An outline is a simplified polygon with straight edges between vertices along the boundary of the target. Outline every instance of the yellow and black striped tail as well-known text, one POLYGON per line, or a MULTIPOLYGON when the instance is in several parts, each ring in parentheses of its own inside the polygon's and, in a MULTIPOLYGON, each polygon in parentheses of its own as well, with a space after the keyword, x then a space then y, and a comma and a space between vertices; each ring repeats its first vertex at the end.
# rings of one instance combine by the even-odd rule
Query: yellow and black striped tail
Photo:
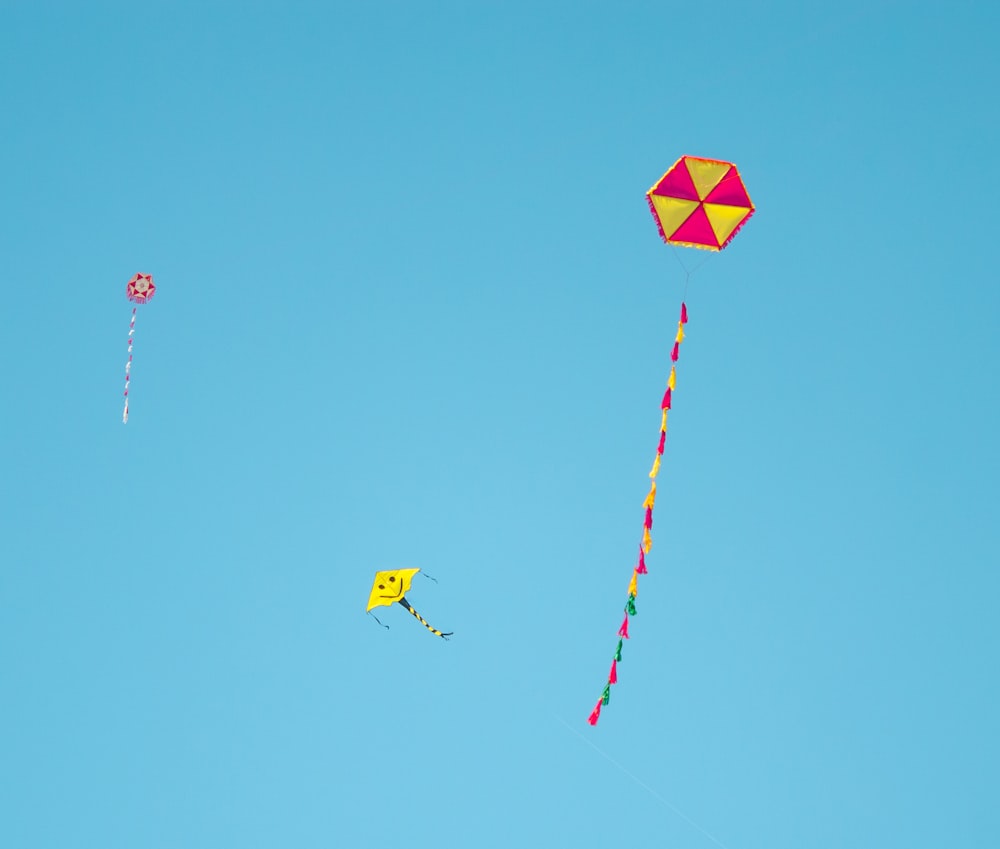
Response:
POLYGON ((443 632, 433 627, 414 609, 410 605, 405 598, 399 598, 399 603, 405 608, 430 631, 434 634, 445 639, 446 639, 454 633, 452 632, 443 632))

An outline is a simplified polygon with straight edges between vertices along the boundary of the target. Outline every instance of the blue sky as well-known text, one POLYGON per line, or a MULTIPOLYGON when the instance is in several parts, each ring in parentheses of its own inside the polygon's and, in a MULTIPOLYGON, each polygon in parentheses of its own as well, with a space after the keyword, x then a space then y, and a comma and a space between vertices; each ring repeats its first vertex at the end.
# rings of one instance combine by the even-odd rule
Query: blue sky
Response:
POLYGON ((516 3, 6 4, 0 14, 2 352, 4 385, 0 578, 0 844, 33 849, 405 845, 409 847, 612 846, 763 848, 989 846, 999 841, 997 692, 998 490, 993 194, 997 183, 997 9, 981 2, 922 8, 901 4, 516 3), (685 292, 690 314, 657 503, 653 545, 613 698, 595 729, 585 722, 606 676, 636 546, 684 273, 708 255, 661 244, 643 193, 683 153, 736 161, 759 211, 727 250, 697 267, 685 292), (408 599, 452 641, 433 639, 398 606, 383 610, 384 631, 363 613, 375 569, 421 567, 408 599), (120 422, 128 318, 125 283, 137 270, 154 274, 159 292, 138 314, 130 423, 120 422))

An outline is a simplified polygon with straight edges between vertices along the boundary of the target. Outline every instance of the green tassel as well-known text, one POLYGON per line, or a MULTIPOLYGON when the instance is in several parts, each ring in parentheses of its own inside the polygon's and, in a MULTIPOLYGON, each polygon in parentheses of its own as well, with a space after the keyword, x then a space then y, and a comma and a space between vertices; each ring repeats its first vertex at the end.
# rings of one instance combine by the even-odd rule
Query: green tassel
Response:
POLYGON ((602 694, 602 704, 606 706, 609 704, 610 698, 610 690, 611 686, 609 682, 605 687, 602 694))
POLYGON ((621 638, 618 642, 616 651, 614 657, 615 660, 620 662, 622 659, 622 650, 623 642, 621 638))
POLYGON ((634 595, 630 594, 625 608, 626 612, 631 616, 636 615, 635 599, 634 595))

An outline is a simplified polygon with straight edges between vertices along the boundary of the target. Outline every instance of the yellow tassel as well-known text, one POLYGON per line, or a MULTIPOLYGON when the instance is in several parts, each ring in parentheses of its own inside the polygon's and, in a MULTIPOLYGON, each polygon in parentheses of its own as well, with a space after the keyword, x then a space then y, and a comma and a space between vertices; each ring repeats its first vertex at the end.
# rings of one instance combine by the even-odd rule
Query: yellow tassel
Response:
POLYGON ((667 410, 663 409, 661 417, 661 421, 660 432, 666 432, 667 428, 667 410))
POLYGON ((634 597, 637 596, 637 576, 635 572, 633 572, 629 586, 628 593, 634 597))
POLYGON ((649 474, 650 479, 655 479, 658 473, 660 466, 661 459, 660 455, 656 455, 652 468, 649 474))
POLYGON ((675 341, 679 344, 684 340, 685 336, 683 328, 683 323, 679 322, 678 325, 678 329, 675 341))
POLYGON ((673 391, 676 387, 676 368, 675 366, 671 368, 667 386, 673 391))
POLYGON ((644 528, 643 537, 643 549, 645 554, 649 554, 651 547, 651 537, 650 532, 648 528, 644 528))
POLYGON ((654 480, 651 485, 651 488, 643 504, 644 509, 645 508, 653 509, 655 505, 656 491, 656 484, 654 480))

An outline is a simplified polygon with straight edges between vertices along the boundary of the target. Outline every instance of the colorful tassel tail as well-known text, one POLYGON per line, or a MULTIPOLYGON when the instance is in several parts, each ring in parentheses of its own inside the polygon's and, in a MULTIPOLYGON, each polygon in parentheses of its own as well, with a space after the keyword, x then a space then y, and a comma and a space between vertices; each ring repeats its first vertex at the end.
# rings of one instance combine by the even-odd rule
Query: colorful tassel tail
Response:
POLYGON ((684 327, 688 321, 687 305, 682 301, 676 335, 670 354, 671 366, 666 388, 661 403, 661 421, 656 453, 649 476, 652 483, 643 505, 645 511, 644 516, 642 538, 639 548, 638 560, 630 579, 624 617, 618 631, 619 638, 607 683, 601 697, 588 720, 589 724, 596 725, 603 705, 609 704, 611 685, 617 683, 617 663, 622 660, 623 639, 629 639, 629 617, 636 615, 637 576, 647 574, 645 555, 650 552, 652 542, 651 532, 657 488, 656 479, 661 467, 661 459, 664 452, 667 430, 667 415, 672 405, 672 395, 676 387, 676 364, 679 358, 679 349, 685 338, 684 327))

